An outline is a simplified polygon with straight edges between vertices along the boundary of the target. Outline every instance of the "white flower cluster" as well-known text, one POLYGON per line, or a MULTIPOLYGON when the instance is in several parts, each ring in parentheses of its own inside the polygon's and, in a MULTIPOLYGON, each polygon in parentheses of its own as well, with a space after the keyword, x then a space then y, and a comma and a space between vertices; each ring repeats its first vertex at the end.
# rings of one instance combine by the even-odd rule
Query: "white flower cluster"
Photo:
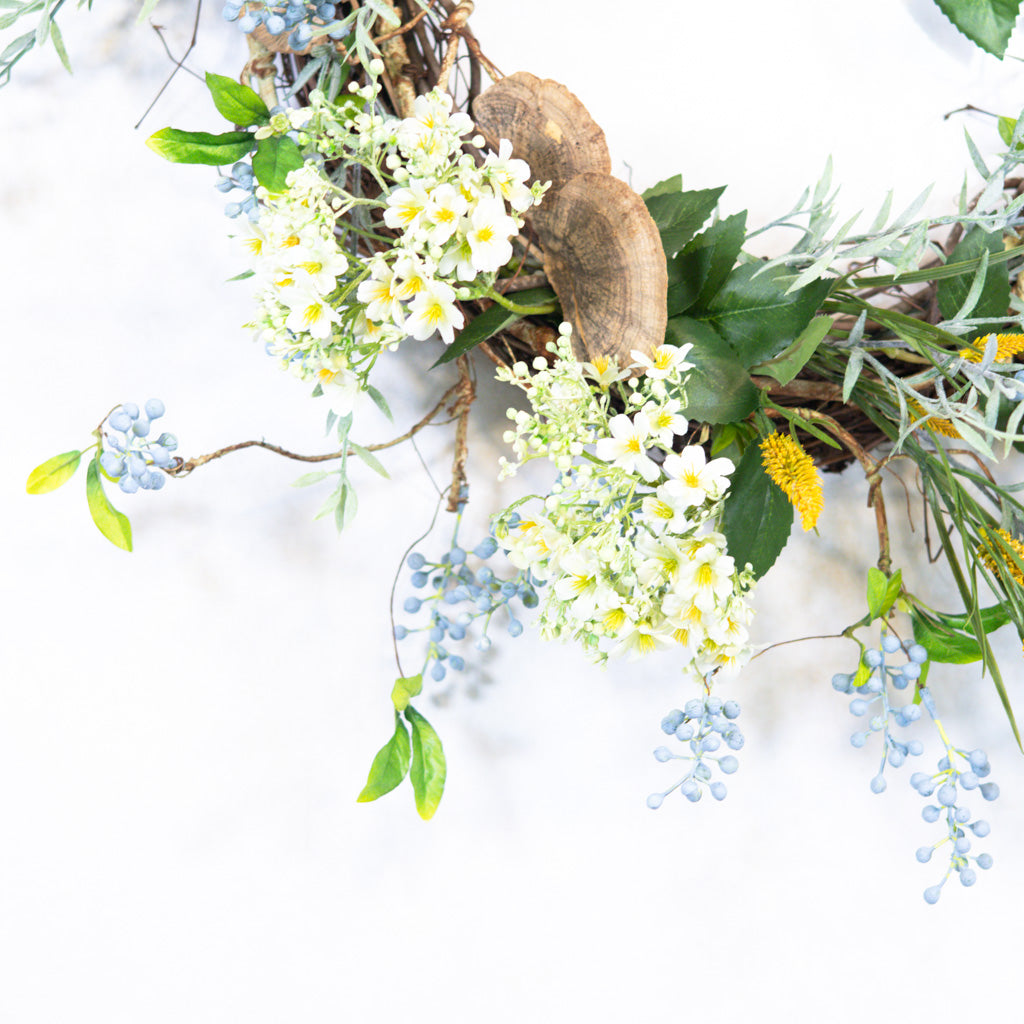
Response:
MULTIPOLYGON (((496 519, 496 533, 512 562, 548 584, 540 618, 544 636, 576 639, 599 663, 618 655, 638 657, 660 649, 683 648, 688 673, 703 680, 720 669, 741 667, 751 656, 747 627, 753 614, 747 601, 754 581, 747 570, 738 570, 726 549, 725 537, 714 529, 735 466, 726 458, 708 460, 698 444, 673 452, 673 441, 688 429, 683 409, 687 348, 661 347, 649 358, 634 351, 636 378, 609 359, 581 365, 572 355, 568 325, 563 323, 552 366, 539 357, 532 370, 523 363, 498 370, 498 377, 525 390, 533 412, 508 410, 516 428, 506 433, 520 464, 537 456, 551 459, 560 473, 548 496, 536 515, 519 511, 527 498, 505 509, 496 519)), ((518 465, 503 460, 502 476, 513 474, 518 465)))
POLYGON ((483 147, 483 138, 464 139, 475 128, 468 115, 452 112, 452 97, 438 89, 416 99, 413 117, 399 119, 374 112, 379 84, 357 88, 340 106, 328 102, 320 93, 311 94, 311 107, 291 112, 289 124, 298 128, 299 143, 311 157, 288 177, 286 191, 273 195, 259 189, 260 215, 246 239, 260 287, 255 325, 268 350, 302 378, 317 380, 340 414, 348 411, 380 350, 394 348, 408 336, 422 341, 437 332, 447 344, 465 321, 456 301, 490 293, 497 272, 513 258, 512 240, 522 227, 522 213, 541 199, 546 186, 527 186, 531 171, 525 162, 511 158, 511 144, 502 140, 498 154, 488 154, 480 164, 463 146, 483 147), (341 163, 340 183, 329 181, 323 160, 341 163), (368 199, 363 193, 362 171, 374 179, 378 195, 368 199), (358 255, 361 237, 373 237, 373 255, 358 255))

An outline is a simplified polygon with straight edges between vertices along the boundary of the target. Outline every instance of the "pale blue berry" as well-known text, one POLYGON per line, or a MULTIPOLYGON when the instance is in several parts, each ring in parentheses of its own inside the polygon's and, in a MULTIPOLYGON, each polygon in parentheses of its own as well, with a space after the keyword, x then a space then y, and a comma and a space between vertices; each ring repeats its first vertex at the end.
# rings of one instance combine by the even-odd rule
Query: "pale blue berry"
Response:
POLYGON ((924 892, 924 898, 927 903, 934 905, 939 900, 941 893, 941 886, 938 885, 927 888, 924 892))

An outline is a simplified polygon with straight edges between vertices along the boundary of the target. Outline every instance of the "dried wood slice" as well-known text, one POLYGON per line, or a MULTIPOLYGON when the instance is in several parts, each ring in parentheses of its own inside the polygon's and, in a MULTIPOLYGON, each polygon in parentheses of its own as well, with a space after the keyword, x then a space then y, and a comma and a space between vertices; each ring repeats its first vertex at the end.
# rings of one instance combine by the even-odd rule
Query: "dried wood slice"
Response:
POLYGON ((502 79, 490 87, 474 101, 472 111, 475 122, 491 147, 497 149, 501 138, 512 142, 512 155, 528 162, 535 180, 552 182, 551 187, 541 206, 534 213, 543 218, 551 200, 567 182, 578 174, 590 171, 608 174, 612 166, 604 133, 577 97, 557 81, 539 78, 526 72, 517 72, 502 79))
POLYGON ((667 319, 667 268, 658 230, 641 197, 621 181, 607 174, 583 173, 570 180, 548 206, 548 214, 537 228, 544 254, 546 273, 560 301, 565 320, 572 324, 575 356, 588 361, 601 356, 617 356, 620 367, 630 364, 633 349, 649 355, 664 341, 667 319))

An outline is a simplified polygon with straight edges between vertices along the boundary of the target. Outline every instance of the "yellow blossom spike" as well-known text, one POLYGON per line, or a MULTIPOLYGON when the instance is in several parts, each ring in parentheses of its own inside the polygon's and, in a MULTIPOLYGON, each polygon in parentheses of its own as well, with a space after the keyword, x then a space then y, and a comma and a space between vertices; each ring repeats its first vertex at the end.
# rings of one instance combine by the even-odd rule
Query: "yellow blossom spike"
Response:
POLYGON ((925 423, 921 424, 921 428, 926 426, 932 429, 935 433, 952 438, 961 438, 960 434, 951 420, 931 415, 927 411, 920 403, 912 399, 908 399, 908 405, 915 414, 915 418, 928 417, 925 423))
MULTIPOLYGON (((1003 565, 1020 587, 1024 587, 1024 575, 1019 568, 1003 551, 999 550, 999 545, 990 540, 987 531, 981 530, 982 537, 998 550, 1003 565)), ((1005 529, 999 529, 995 531, 1006 545, 1011 549, 1024 561, 1024 543, 1016 539, 1005 529)), ((997 572, 997 563, 990 553, 984 550, 980 552, 982 561, 993 573, 997 572)))
MULTIPOLYGON (((1008 362, 1015 356, 1024 352, 1024 334, 996 334, 997 348, 994 362, 1008 362)), ((977 363, 982 360, 988 339, 987 335, 972 342, 972 346, 961 350, 958 354, 966 360, 977 363)))
POLYGON ((823 508, 823 490, 821 481, 811 458, 790 435, 776 432, 764 438, 760 443, 763 466, 770 479, 779 486, 801 517, 802 528, 806 531, 814 527, 823 508))

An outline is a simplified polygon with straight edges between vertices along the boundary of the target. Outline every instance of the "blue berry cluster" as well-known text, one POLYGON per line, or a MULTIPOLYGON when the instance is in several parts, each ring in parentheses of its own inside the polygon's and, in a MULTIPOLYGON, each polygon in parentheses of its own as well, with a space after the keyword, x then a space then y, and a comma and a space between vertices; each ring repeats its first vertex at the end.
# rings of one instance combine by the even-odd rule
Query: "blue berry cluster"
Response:
POLYGON ((868 729, 854 732, 851 736, 852 746, 863 749, 872 733, 881 733, 883 738, 881 760, 878 773, 871 780, 870 787, 877 795, 886 789, 885 769, 887 764, 895 769, 901 767, 909 756, 919 756, 924 748, 919 740, 903 741, 893 732, 892 725, 904 728, 920 718, 920 706, 914 702, 898 707, 890 701, 889 686, 901 692, 921 677, 921 667, 928 659, 928 651, 920 644, 904 644, 893 634, 886 632, 882 637, 880 648, 867 649, 864 653, 861 666, 856 674, 836 674, 832 680, 833 688, 843 693, 856 695, 848 707, 854 717, 863 718, 877 706, 868 722, 868 729), (905 654, 903 663, 896 666, 886 664, 886 655, 905 654))
POLYGON ((245 160, 234 163, 229 174, 220 176, 215 187, 223 194, 239 188, 245 195, 239 200, 226 204, 224 212, 229 218, 236 218, 244 212, 252 222, 257 220, 259 213, 258 203, 255 195, 256 183, 251 163, 245 160))
POLYGON ((166 477, 162 470, 170 466, 177 446, 177 439, 171 433, 163 433, 154 440, 149 438, 152 421, 164 415, 165 409, 163 402, 158 399, 149 399, 141 411, 135 403, 124 403, 110 413, 101 428, 103 449, 99 457, 100 466, 106 475, 116 481, 123 492, 132 494, 140 489, 158 490, 164 486, 166 477))
MULTIPOLYGON (((228 0, 221 11, 224 20, 235 23, 242 32, 249 34, 263 24, 268 34, 276 38, 287 37, 288 46, 297 51, 305 49, 316 35, 323 35, 322 29, 335 21, 336 4, 309 0, 288 0, 282 3, 271 0, 228 0)), ((326 33, 332 39, 343 38, 345 30, 332 30, 326 33)))
POLYGON ((972 846, 967 830, 976 838, 983 838, 990 833, 990 824, 984 820, 973 820, 969 809, 959 804, 962 791, 978 791, 984 800, 991 801, 999 797, 999 787, 996 783, 980 781, 989 775, 991 770, 986 753, 980 749, 967 751, 954 747, 950 742, 939 720, 933 697, 928 688, 922 687, 920 691, 922 701, 942 737, 947 752, 938 762, 936 773, 929 775, 920 771, 912 776, 911 783, 920 795, 927 798, 934 794, 937 803, 926 805, 922 811, 923 820, 932 824, 943 818, 947 835, 931 845, 919 848, 916 853, 919 862, 927 863, 938 848, 948 842, 950 846, 950 861, 942 881, 924 891, 924 899, 932 905, 939 899, 942 887, 952 874, 957 873, 961 884, 968 887, 975 883, 977 876, 971 862, 985 871, 993 864, 992 856, 986 853, 969 856, 972 846))
POLYGON ((465 658, 448 650, 444 641, 465 641, 474 621, 483 621, 482 631, 475 648, 482 651, 492 646, 488 628, 494 615, 503 608, 508 616, 506 628, 509 635, 517 637, 523 633, 523 623, 513 612, 512 602, 517 600, 527 609, 538 605, 536 589, 540 584, 526 570, 509 579, 500 578, 489 566, 483 565, 474 570, 468 563, 469 554, 484 563, 499 550, 494 537, 487 537, 468 552, 458 544, 458 531, 462 516, 459 512, 450 548, 435 563, 416 550, 407 557, 407 566, 412 570, 411 581, 413 587, 426 593, 422 596, 409 596, 402 605, 406 613, 413 615, 429 608, 429 624, 411 628, 401 624, 395 625, 395 636, 399 641, 416 632, 426 632, 429 641, 422 673, 438 682, 444 679, 448 670, 462 671, 465 667, 465 658))
POLYGON ((938 901, 943 886, 954 871, 964 886, 974 885, 977 875, 970 862, 985 870, 992 865, 992 857, 985 853, 973 857, 967 856, 972 846, 965 829, 978 838, 988 835, 991 826, 984 820, 971 821, 971 812, 959 804, 960 790, 978 790, 985 800, 994 800, 999 794, 998 785, 981 782, 990 772, 987 755, 981 750, 964 751, 953 746, 939 720, 933 696, 919 681, 929 656, 927 649, 921 644, 902 642, 892 633, 883 632, 880 647, 865 650, 856 674, 835 674, 831 683, 838 692, 855 695, 850 704, 851 714, 864 718, 876 704, 876 712, 870 720, 868 730, 853 733, 850 740, 855 747, 864 747, 872 732, 883 736, 881 765, 870 785, 875 794, 886 790, 885 765, 898 769, 909 755, 920 755, 924 749, 920 741, 903 742, 892 733, 891 724, 906 727, 921 717, 921 705, 927 710, 940 735, 946 751, 935 773, 915 772, 910 779, 911 786, 923 797, 935 796, 937 804, 927 804, 921 813, 925 821, 934 823, 944 816, 946 835, 932 845, 919 848, 916 855, 919 862, 928 863, 935 851, 945 843, 950 843, 950 863, 941 882, 924 890, 924 898, 930 905, 938 901), (905 690, 913 684, 916 702, 898 707, 890 701, 889 688, 905 690), (903 664, 887 665, 887 656, 904 655, 903 664))
POLYGON ((705 786, 715 800, 723 800, 727 794, 727 788, 721 780, 712 781, 713 770, 711 765, 716 764, 721 772, 730 775, 738 769, 738 759, 730 753, 724 756, 710 756, 724 744, 730 750, 737 751, 743 747, 744 737, 735 722, 740 713, 740 705, 734 700, 723 700, 709 695, 691 700, 681 709, 673 709, 661 722, 662 731, 688 746, 689 753, 675 753, 664 745, 654 750, 654 757, 660 762, 679 760, 690 762, 688 772, 664 792, 651 794, 647 799, 647 807, 658 809, 667 795, 677 788, 686 799, 693 803, 700 801, 705 786))

